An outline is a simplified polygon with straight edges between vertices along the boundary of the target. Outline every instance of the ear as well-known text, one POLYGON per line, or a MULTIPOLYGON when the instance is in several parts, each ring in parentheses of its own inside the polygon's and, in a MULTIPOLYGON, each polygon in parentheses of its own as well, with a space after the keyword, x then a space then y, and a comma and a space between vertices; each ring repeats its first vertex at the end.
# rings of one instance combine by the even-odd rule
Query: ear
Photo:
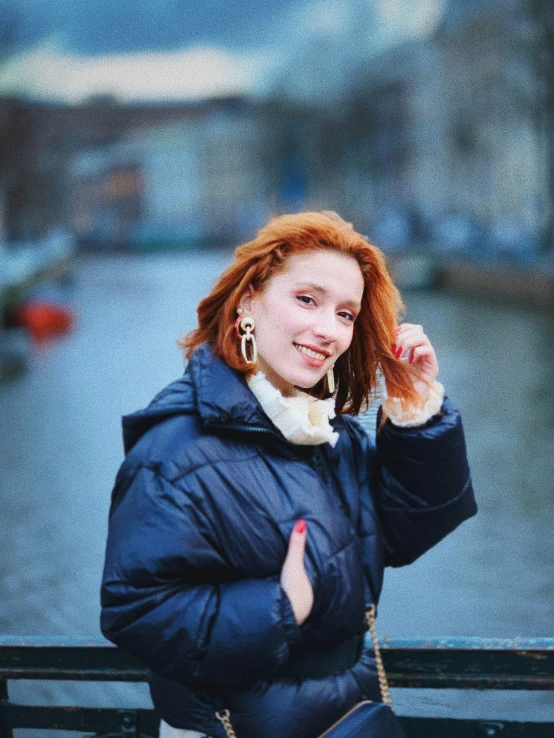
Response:
POLYGON ((238 307, 242 308, 244 313, 248 313, 251 311, 253 294, 254 294, 253 290, 250 284, 247 289, 240 298, 239 302, 238 307))

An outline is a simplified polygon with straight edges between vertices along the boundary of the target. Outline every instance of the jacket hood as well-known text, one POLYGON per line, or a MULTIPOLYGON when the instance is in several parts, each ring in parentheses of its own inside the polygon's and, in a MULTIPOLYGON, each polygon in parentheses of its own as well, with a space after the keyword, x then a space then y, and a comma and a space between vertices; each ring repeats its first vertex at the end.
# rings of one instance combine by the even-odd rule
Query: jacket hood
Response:
POLYGON ((172 416, 182 414, 199 414, 207 428, 220 426, 233 427, 255 426, 280 435, 280 431, 272 424, 246 382, 243 375, 230 367, 215 353, 212 346, 208 344, 202 344, 189 359, 183 376, 170 384, 158 393, 147 407, 122 418, 124 450, 127 454, 143 434, 155 425, 172 416))

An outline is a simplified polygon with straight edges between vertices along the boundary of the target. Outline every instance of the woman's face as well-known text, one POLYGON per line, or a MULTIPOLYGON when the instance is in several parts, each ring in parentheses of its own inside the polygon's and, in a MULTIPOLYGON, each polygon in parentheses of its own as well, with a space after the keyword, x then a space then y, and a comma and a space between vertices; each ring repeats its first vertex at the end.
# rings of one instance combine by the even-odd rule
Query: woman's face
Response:
POLYGON ((289 394, 295 386, 305 389, 313 387, 335 363, 338 357, 348 349, 352 340, 354 320, 359 312, 364 288, 364 281, 359 265, 354 258, 336 251, 317 250, 301 254, 294 254, 288 257, 282 271, 274 275, 265 285, 261 292, 255 293, 250 289, 241 299, 242 316, 254 317, 259 368, 271 383, 285 394, 289 394))

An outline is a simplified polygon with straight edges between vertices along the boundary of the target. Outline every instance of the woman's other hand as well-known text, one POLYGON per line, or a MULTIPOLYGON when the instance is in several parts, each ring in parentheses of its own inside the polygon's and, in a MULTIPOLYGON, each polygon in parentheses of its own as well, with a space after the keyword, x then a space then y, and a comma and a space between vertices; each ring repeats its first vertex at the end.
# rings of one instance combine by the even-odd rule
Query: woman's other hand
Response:
POLYGON ((404 323, 396 328, 396 339, 392 349, 397 359, 407 355, 409 364, 413 369, 413 381, 414 387, 424 401, 428 400, 430 388, 436 380, 439 369, 437 359, 432 344, 420 325, 404 323))
POLYGON ((312 609, 314 600, 313 589, 307 574, 304 563, 304 557, 307 534, 307 528, 305 520, 298 520, 290 536, 288 549, 281 573, 280 582, 290 601, 297 624, 302 624, 309 615, 312 609))

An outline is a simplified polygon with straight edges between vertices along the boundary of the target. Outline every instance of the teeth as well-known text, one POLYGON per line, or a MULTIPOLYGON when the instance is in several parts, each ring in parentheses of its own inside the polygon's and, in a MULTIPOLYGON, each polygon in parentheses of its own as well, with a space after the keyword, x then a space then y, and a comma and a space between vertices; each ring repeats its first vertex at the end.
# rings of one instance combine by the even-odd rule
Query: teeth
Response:
POLYGON ((323 360, 328 357, 324 354, 319 353, 300 345, 295 344, 296 348, 301 352, 311 357, 319 360, 323 360))

